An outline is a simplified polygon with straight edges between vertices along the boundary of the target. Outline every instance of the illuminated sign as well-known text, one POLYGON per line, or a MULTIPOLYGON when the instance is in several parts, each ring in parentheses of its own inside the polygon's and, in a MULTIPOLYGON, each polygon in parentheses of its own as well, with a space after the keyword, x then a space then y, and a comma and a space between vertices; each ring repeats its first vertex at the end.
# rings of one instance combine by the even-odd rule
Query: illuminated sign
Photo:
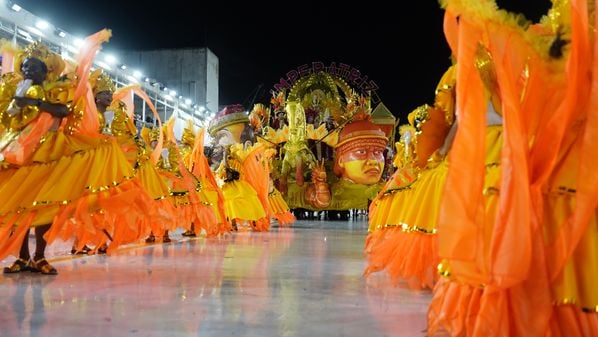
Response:
POLYGON ((274 85, 274 89, 272 91, 273 96, 284 90, 289 90, 299 78, 323 71, 342 79, 353 88, 365 96, 370 95, 374 103, 379 101, 376 91, 380 88, 374 81, 369 79, 367 75, 363 75, 358 69, 344 63, 340 63, 332 62, 327 66, 322 62, 317 61, 310 64, 305 64, 291 70, 286 73, 286 78, 280 78, 279 82, 274 85))

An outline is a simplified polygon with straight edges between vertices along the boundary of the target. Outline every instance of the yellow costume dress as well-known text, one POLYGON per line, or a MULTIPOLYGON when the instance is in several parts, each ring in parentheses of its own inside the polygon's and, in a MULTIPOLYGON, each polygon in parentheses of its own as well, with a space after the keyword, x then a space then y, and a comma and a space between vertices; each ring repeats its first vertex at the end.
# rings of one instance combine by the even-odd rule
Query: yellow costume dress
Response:
MULTIPOLYGON (((148 235, 150 231, 159 235, 165 231, 173 228, 177 214, 171 198, 168 186, 153 163, 150 158, 150 151, 146 144, 141 139, 136 136, 136 129, 131 119, 126 112, 126 107, 124 103, 120 101, 114 101, 108 110, 114 113, 113 119, 109 126, 110 134, 114 137, 124 153, 130 165, 133 167, 135 176, 153 201, 143 207, 148 211, 143 218, 138 219, 140 227, 146 229, 148 235)), ((100 113, 100 125, 104 126, 105 122, 104 116, 100 113)), ((94 89, 98 92, 103 89, 94 89)))
MULTIPOLYGON (((289 225, 295 222, 296 220, 295 216, 291 213, 290 209, 282 194, 276 187, 272 178, 272 174, 270 174, 268 178, 268 200, 270 215, 271 217, 276 219, 279 225, 289 225)), ((265 150, 265 154, 263 159, 265 164, 268 166, 268 171, 272 171, 271 167, 276 151, 272 149, 265 150)))
POLYGON ((437 151, 444 141, 454 117, 453 89, 455 80, 453 66, 446 71, 438 86, 435 107, 424 105, 414 110, 409 116, 411 127, 405 128, 405 137, 412 136, 411 141, 402 138, 396 160, 404 162, 370 205, 369 233, 367 238, 365 251, 369 263, 364 272, 365 276, 385 269, 394 285, 404 280, 412 289, 432 288, 438 278, 436 270, 439 261, 437 250, 436 225, 439 214, 439 205, 444 192, 444 183, 448 167, 447 162, 437 151))
MULTIPOLYGON (((132 221, 144 213, 137 207, 147 201, 146 195, 136 181, 132 180, 133 171, 115 140, 100 136, 89 136, 79 133, 75 127, 84 114, 80 104, 74 104, 70 115, 64 120, 62 126, 58 128, 59 119, 54 118, 52 126, 25 155, 26 160, 19 165, 5 162, 0 177, 0 258, 16 254, 30 226, 53 224, 45 237, 49 244, 58 237, 65 240, 76 238, 81 245, 89 244, 94 245, 105 241, 108 235, 118 244, 131 241, 143 237, 139 231, 120 231, 130 223, 113 221, 117 217, 132 221)), ((12 137, 12 133, 23 135, 23 131, 41 122, 48 114, 32 106, 24 107, 15 115, 7 114, 7 109, 15 92, 6 87, 1 90, 2 139, 12 137)), ((69 104, 74 83, 45 82, 43 86, 31 86, 25 96, 39 99, 52 103, 69 104)), ((9 141, 8 150, 16 143, 9 141)), ((8 82, 3 82, 0 86, 6 86, 8 82)))
POLYGON ((296 220, 295 216, 291 213, 288 205, 284 199, 280 191, 276 188, 272 182, 270 184, 270 190, 268 196, 268 198, 271 215, 273 218, 277 219, 279 225, 288 225, 294 223, 296 220))
POLYGON ((242 144, 235 144, 230 146, 228 156, 223 164, 218 168, 217 173, 220 179, 223 181, 222 190, 225 200, 225 214, 230 221, 235 220, 239 225, 244 221, 252 222, 254 230, 267 230, 269 227, 269 221, 263 203, 258 195, 258 193, 247 180, 247 173, 244 163, 253 149, 244 150, 242 144))
MULTIPOLYGON (((158 170, 167 183, 170 189, 170 195, 177 210, 178 218, 174 226, 190 230, 193 223, 196 231, 205 230, 208 236, 215 235, 218 231, 218 223, 214 212, 210 205, 209 199, 202 187, 201 183, 185 166, 177 144, 170 140, 163 147, 167 150, 159 160, 157 164, 158 170)), ((171 140, 173 137, 173 133, 169 132, 171 140)))
POLYGON ((192 123, 188 123, 181 138, 181 152, 185 165, 189 170, 199 181, 205 196, 216 217, 217 226, 210 235, 226 233, 232 230, 231 224, 227 221, 224 208, 224 196, 210 167, 204 151, 204 145, 205 129, 201 127, 196 136, 193 131, 193 127, 192 123))
MULTIPOLYGON (((550 331, 553 336, 586 336, 595 335, 598 331, 598 267, 598 223, 597 218, 598 210, 594 209, 583 234, 571 254, 566 260, 561 272, 555 273, 550 285, 551 293, 555 306, 550 322, 550 331)), ((565 226, 570 225, 567 220, 576 212, 576 196, 579 182, 578 175, 578 168, 582 151, 583 124, 579 123, 567 134, 562 151, 554 172, 544 191, 544 234, 547 245, 552 244, 561 229, 565 226)))

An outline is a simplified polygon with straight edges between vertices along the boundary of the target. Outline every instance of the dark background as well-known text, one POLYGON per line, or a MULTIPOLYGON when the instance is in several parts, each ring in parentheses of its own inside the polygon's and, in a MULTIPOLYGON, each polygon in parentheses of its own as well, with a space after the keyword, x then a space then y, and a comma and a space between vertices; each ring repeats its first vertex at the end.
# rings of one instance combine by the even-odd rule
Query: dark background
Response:
MULTIPOLYGON (((304 64, 320 61, 327 65, 332 62, 349 64, 378 85, 377 95, 388 108, 405 123, 404 116, 420 104, 432 103, 436 84, 445 69, 450 65, 449 51, 442 32, 443 11, 435 0, 397 1, 363 1, 356 6, 346 2, 284 1, 268 4, 253 2, 215 1, 211 2, 171 0, 167 1, 85 0, 21 0, 16 2, 27 10, 74 35, 84 37, 103 28, 111 28, 113 36, 103 49, 118 55, 120 50, 143 50, 208 46, 219 57, 219 105, 240 103, 249 108, 251 103, 270 103, 270 91, 287 72, 304 64), (191 4, 200 10, 191 9, 191 4)), ((499 1, 499 5, 512 11, 524 13, 529 19, 536 20, 550 7, 550 0, 514 0, 499 1)))

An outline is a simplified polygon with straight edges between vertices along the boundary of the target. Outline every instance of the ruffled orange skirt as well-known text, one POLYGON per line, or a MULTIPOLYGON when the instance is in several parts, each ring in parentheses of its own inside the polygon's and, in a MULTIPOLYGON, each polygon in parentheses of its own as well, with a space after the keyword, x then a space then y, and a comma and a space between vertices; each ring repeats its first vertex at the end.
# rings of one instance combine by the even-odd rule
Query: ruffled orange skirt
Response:
POLYGON ((279 225, 288 225, 294 223, 296 220, 295 216, 291 213, 289 208, 281 193, 275 187, 274 190, 268 195, 268 199, 270 208, 271 216, 277 220, 279 225))
POLYGON ((189 173, 186 178, 178 176, 170 172, 162 171, 159 173, 166 179, 167 183, 170 187, 170 193, 171 199, 176 208, 177 219, 170 228, 183 228, 187 230, 193 229, 198 232, 205 230, 207 236, 212 236, 218 234, 219 230, 218 222, 214 210, 210 205, 210 200, 208 196, 197 179, 189 173))
POLYGON ((61 132, 49 132, 44 137, 40 146, 33 156, 32 164, 0 174, 0 220, 3 225, 0 234, 0 257, 17 254, 19 246, 13 243, 22 240, 29 227, 53 223, 46 236, 49 243, 59 237, 65 240, 76 238, 80 245, 94 245, 112 238, 114 249, 120 244, 134 241, 144 236, 147 229, 136 224, 137 220, 144 217, 147 210, 147 202, 151 200, 134 176, 133 169, 114 140, 103 137, 91 138, 78 135, 68 136, 61 132))
POLYGON ((444 183, 448 167, 446 161, 432 169, 424 170, 413 184, 408 187, 378 199, 379 203, 370 223, 374 230, 367 235, 365 252, 367 257, 368 264, 364 272, 366 276, 374 272, 385 270, 395 285, 404 280, 411 289, 432 288, 437 279, 436 267, 439 262, 438 258, 436 236, 436 226, 440 202, 444 189, 444 183))

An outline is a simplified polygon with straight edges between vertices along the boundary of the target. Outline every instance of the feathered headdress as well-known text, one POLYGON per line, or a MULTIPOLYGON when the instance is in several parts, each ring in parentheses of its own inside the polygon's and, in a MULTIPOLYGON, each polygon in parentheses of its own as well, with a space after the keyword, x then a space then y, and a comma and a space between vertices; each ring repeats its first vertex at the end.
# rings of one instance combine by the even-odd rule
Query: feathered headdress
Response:
POLYGON ((100 69, 96 69, 90 74, 89 81, 91 85, 94 96, 100 92, 106 91, 114 93, 116 89, 116 87, 113 81, 110 76, 106 74, 100 69))
POLYGON ((30 44, 16 55, 14 65, 16 72, 21 73, 21 66, 24 60, 28 58, 36 58, 43 62, 47 68, 47 80, 54 81, 60 76, 65 67, 65 63, 61 56, 53 52, 45 45, 38 41, 37 41, 30 44))

